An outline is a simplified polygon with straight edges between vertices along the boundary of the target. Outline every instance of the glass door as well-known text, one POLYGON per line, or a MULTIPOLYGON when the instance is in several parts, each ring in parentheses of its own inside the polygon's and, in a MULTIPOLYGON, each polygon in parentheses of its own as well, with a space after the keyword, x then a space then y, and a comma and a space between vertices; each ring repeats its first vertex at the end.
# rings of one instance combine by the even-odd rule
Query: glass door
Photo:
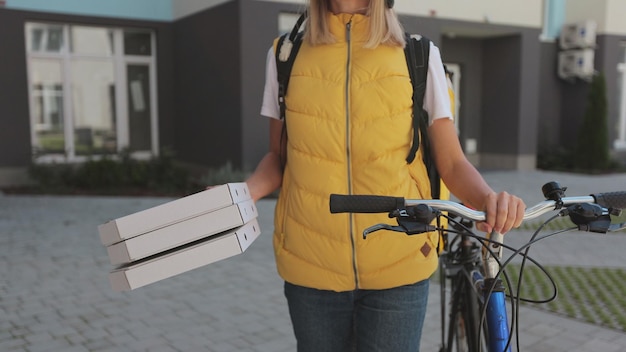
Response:
POLYGON ((127 111, 128 115, 129 147, 131 151, 150 151, 152 146, 151 133, 151 107, 150 82, 149 65, 143 64, 128 64, 126 68, 127 75, 128 109, 127 111))
POLYGON ((33 129, 32 136, 34 154, 39 156, 46 154, 65 154, 66 147, 65 134, 64 103, 63 75, 62 61, 55 59, 33 59, 30 63, 31 91, 32 100, 31 107, 31 121, 33 129))

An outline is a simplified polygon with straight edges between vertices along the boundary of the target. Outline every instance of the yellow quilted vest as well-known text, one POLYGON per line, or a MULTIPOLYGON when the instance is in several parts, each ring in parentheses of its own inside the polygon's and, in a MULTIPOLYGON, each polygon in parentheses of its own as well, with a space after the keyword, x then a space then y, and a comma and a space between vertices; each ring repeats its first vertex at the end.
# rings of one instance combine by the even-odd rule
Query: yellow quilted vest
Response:
POLYGON ((363 240, 362 233, 365 228, 378 223, 397 224, 385 214, 331 214, 329 210, 330 193, 389 195, 410 198, 430 198, 429 183, 420 153, 412 164, 407 164, 405 159, 412 143, 412 89, 403 48, 382 45, 374 49, 363 48, 369 27, 366 15, 329 15, 330 28, 338 41, 334 44, 311 47, 305 41, 299 51, 292 70, 286 101, 286 124, 288 133, 287 160, 282 186, 275 212, 274 246, 278 271, 283 279, 293 284, 325 290, 344 291, 356 289, 383 289, 414 283, 429 277, 437 267, 438 234, 434 233, 409 236, 403 233, 378 231, 363 240))

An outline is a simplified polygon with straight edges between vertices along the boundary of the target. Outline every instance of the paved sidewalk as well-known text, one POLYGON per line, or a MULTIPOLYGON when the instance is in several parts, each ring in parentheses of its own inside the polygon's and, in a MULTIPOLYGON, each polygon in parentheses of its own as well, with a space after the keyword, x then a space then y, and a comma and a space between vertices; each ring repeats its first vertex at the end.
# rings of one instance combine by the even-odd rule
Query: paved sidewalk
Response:
MULTIPOLYGON (((219 352, 242 351, 273 352, 296 351, 280 280, 276 273, 271 246, 272 221, 274 200, 262 200, 258 204, 263 235, 243 254, 130 292, 118 293, 111 290, 107 278, 110 267, 106 253, 98 239, 97 224, 162 203, 170 199, 158 198, 13 196, 0 194, 0 351, 115 351, 185 352, 206 351, 219 352)), ((589 351, 600 352, 623 351, 626 344, 626 334, 522 307, 521 319, 521 351, 589 351)), ((533 248, 532 255, 544 264, 591 265, 625 267, 626 237, 593 235, 575 233, 566 240, 559 236, 533 248)), ((626 189, 626 175, 585 177, 565 174, 537 172, 484 172, 485 177, 494 188, 518 194, 529 204, 542 200, 540 188, 545 181, 556 180, 569 187, 568 195, 584 195, 589 193, 626 189)), ((433 284, 421 351, 437 351, 440 340, 438 286, 433 284)), ((506 236, 510 244, 521 243, 529 234, 516 232, 506 236)))

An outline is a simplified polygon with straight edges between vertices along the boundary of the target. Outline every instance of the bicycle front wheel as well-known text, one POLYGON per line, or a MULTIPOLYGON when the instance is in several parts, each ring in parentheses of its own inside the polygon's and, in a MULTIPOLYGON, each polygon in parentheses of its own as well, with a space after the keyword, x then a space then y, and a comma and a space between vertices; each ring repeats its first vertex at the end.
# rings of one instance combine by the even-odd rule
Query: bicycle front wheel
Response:
POLYGON ((481 327, 481 300, 473 286, 471 279, 466 271, 462 270, 457 275, 452 281, 452 304, 448 332, 448 351, 465 352, 487 352, 485 335, 487 331, 481 327))

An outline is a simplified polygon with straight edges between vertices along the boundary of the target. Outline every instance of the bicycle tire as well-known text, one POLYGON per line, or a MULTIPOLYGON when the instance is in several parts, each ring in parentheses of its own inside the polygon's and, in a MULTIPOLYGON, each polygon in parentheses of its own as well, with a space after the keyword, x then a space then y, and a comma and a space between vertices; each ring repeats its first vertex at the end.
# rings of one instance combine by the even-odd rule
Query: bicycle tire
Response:
POLYGON ((481 305, 480 300, 471 280, 470 274, 466 268, 459 271, 451 281, 451 305, 449 325, 448 328, 447 351, 452 352, 482 352, 486 351, 486 330, 481 327, 481 305))

